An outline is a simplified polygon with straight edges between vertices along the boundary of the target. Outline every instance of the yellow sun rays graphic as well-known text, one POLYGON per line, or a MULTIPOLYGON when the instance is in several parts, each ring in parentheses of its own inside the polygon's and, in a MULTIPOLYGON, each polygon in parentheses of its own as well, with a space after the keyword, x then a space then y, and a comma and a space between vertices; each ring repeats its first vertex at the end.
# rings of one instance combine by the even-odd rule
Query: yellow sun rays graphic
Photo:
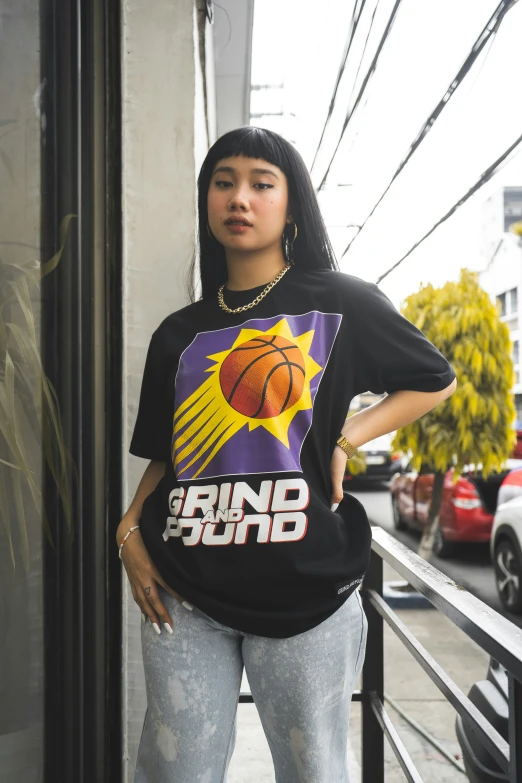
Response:
MULTIPOLYGON (((242 329, 231 347, 224 351, 206 356, 216 363, 205 371, 210 375, 175 411, 172 445, 172 460, 178 477, 199 460, 203 461, 191 478, 195 478, 200 474, 228 440, 247 424, 250 431, 262 426, 289 449, 288 429, 297 411, 312 409, 310 382, 322 368, 309 354, 315 330, 308 331, 298 336, 293 335, 285 317, 266 331, 255 329, 242 329), (291 399, 291 404, 275 416, 265 411, 263 417, 246 415, 231 405, 225 397, 220 380, 220 373, 224 363, 231 353, 262 336, 260 358, 278 352, 270 349, 270 342, 267 338, 282 338, 288 355, 298 359, 292 366, 297 367, 302 387, 297 399, 291 399), (178 469, 179 464, 189 458, 188 462, 178 469)), ((247 393, 253 390, 247 388, 247 393)))

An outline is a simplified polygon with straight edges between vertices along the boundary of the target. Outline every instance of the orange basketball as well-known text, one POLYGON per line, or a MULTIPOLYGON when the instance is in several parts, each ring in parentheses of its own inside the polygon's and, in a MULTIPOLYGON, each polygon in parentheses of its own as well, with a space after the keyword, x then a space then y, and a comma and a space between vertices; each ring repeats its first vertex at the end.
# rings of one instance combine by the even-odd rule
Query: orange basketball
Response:
POLYGON ((303 392, 305 376, 305 365, 303 356, 298 346, 283 337, 274 335, 260 335, 237 346, 226 358, 221 366, 219 379, 222 391, 229 404, 238 412, 250 418, 269 418, 277 416, 295 404, 303 392))

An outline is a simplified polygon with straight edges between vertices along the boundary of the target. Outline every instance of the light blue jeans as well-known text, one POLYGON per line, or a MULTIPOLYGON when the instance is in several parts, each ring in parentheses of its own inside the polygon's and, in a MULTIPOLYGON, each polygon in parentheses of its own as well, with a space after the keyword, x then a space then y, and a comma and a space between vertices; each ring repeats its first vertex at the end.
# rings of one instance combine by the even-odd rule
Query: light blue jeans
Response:
POLYGON ((147 695, 147 709, 139 747, 134 783, 224 783, 236 741, 238 699, 244 667, 273 759, 276 783, 349 783, 347 756, 348 729, 352 694, 361 672, 366 648, 367 621, 357 589, 334 614, 311 630, 288 638, 276 639, 236 631, 213 620, 195 606, 191 612, 158 584, 160 595, 171 615, 174 625, 173 636, 163 629, 159 636, 148 621, 142 624, 142 645, 147 695))

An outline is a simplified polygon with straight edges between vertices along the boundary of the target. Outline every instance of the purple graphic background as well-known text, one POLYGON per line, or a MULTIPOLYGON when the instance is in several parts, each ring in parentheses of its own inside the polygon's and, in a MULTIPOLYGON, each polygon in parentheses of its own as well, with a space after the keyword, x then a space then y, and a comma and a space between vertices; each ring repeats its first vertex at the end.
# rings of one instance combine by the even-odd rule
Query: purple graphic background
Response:
MULTIPOLYGON (((175 406, 176 410, 211 374, 204 371, 216 364, 206 356, 230 349, 242 329, 258 329, 263 333, 285 318, 294 337, 315 329, 309 354, 322 369, 310 381, 311 398, 313 403, 331 351, 341 321, 342 315, 313 311, 299 316, 278 315, 272 318, 248 320, 238 327, 231 327, 216 331, 199 333, 181 355, 175 383, 175 406)), ((300 448, 312 422, 312 409, 298 411, 288 429, 289 449, 262 426, 250 431, 247 423, 226 442, 196 479, 242 474, 267 473, 300 470, 300 448)), ((206 453, 178 477, 180 481, 191 480, 206 457, 206 453)), ((194 457, 193 452, 177 466, 177 473, 194 457)))

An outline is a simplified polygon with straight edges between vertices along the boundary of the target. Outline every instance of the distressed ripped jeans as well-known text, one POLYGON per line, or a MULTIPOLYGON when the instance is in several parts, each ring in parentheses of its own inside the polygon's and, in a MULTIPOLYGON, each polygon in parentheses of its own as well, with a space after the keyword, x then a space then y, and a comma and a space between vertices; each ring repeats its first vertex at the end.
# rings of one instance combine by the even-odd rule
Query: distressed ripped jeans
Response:
MULTIPOLYGON (((236 631, 213 620, 196 607, 190 612, 159 585, 160 596, 170 612, 174 625, 173 636, 164 630, 158 636, 149 621, 141 624, 147 698, 147 708, 139 747, 134 783, 224 783, 236 741, 238 700, 244 667, 273 759, 276 783, 349 783, 347 755, 348 729, 352 694, 361 672, 366 649, 367 621, 357 589, 336 612, 312 630, 288 638, 276 639, 236 631)), ((245 768, 245 781, 251 778, 245 768)))

